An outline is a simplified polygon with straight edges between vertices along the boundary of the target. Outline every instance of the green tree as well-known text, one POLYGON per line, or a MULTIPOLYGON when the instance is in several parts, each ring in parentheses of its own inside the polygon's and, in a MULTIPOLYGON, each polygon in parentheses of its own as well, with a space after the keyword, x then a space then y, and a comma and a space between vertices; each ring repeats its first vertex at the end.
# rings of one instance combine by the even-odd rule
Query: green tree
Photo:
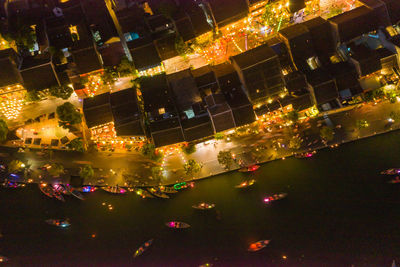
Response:
POLYGON ((356 126, 358 129, 367 128, 369 125, 367 121, 363 119, 359 120, 356 121, 356 126))
POLYGON ((219 164, 223 166, 224 168, 228 170, 230 169, 232 164, 234 163, 233 156, 230 150, 226 151, 221 151, 219 152, 217 157, 219 164))
POLYGON ((73 125, 78 124, 82 122, 81 115, 77 110, 74 105, 69 102, 67 102, 57 107, 56 112, 59 119, 59 125, 64 128, 67 129, 72 129, 73 125))
POLYGON ((182 151, 187 155, 194 154, 192 153, 196 152, 196 147, 194 143, 188 143, 182 146, 182 151))
POLYGON ((322 139, 326 142, 328 142, 332 140, 333 140, 334 136, 334 132, 332 128, 325 126, 320 130, 320 135, 322 139))
POLYGON ((54 86, 49 88, 49 91, 51 95, 62 99, 65 100, 66 100, 71 96, 74 91, 72 88, 67 85, 63 85, 59 86, 54 86))
POLYGON ((32 91, 28 91, 25 95, 25 101, 28 102, 35 102, 41 100, 41 98, 38 93, 37 91, 33 90, 32 91))
POLYGON ((140 152, 141 150, 142 155, 143 155, 151 159, 151 160, 158 161, 162 158, 162 153, 156 150, 154 144, 150 143, 149 143, 142 145, 140 152))
POLYGON ((118 77, 118 75, 114 68, 108 67, 106 67, 101 77, 102 81, 106 84, 113 85, 118 77))
POLYGON ((34 28, 29 25, 24 21, 22 16, 18 14, 9 17, 8 22, 9 27, 7 33, 2 36, 9 42, 15 41, 17 46, 20 51, 24 51, 28 50, 32 48, 36 42, 36 36, 34 28))
POLYGON ((18 160, 13 160, 9 163, 8 167, 8 171, 9 173, 13 173, 21 171, 24 167, 24 163, 22 161, 18 160))
POLYGON ((190 54, 193 53, 193 49, 184 42, 181 36, 177 35, 175 39, 175 49, 179 55, 184 56, 184 57, 188 55, 186 54, 190 54))
POLYGON ((67 147, 75 151, 80 152, 84 152, 85 150, 82 139, 80 138, 76 138, 74 139, 69 143, 68 143, 67 147))
POLYGON ((3 142, 7 140, 7 136, 9 131, 8 126, 5 120, 4 119, 0 119, 0 142, 3 142))
POLYGON ((289 112, 284 115, 284 119, 288 121, 293 123, 297 123, 297 122, 299 119, 299 113, 295 110, 293 110, 289 112))
POLYGON ((191 159, 183 165, 186 175, 191 176, 196 174, 200 172, 202 168, 201 164, 192 159, 191 159))
POLYGON ((62 164, 58 163, 51 163, 49 167, 47 169, 48 173, 52 176, 55 177, 59 176, 64 173, 64 166, 62 164))
POLYGON ((124 57, 121 60, 121 61, 117 68, 117 72, 121 75, 119 76, 127 76, 131 75, 135 73, 135 67, 133 63, 134 62, 129 61, 128 58, 124 57))
POLYGON ((294 136, 289 142, 289 148, 296 150, 300 149, 303 142, 303 139, 302 138, 298 136, 294 136))
POLYGON ((85 179, 84 180, 92 178, 94 175, 94 171, 91 165, 84 165, 81 169, 79 174, 81 178, 85 179))
POLYGON ((223 133, 219 132, 220 133, 216 133, 214 136, 214 138, 217 140, 221 140, 225 138, 223 137, 225 137, 223 133))

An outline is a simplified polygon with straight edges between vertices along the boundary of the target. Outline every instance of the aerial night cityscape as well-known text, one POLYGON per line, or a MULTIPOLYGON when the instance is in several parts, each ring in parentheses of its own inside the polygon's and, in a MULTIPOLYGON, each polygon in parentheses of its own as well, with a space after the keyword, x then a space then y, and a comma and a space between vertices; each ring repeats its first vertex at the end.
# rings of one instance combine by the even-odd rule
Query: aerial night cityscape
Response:
POLYGON ((224 266, 396 267, 400 262, 400 0, 0 0, 0 266, 224 266))

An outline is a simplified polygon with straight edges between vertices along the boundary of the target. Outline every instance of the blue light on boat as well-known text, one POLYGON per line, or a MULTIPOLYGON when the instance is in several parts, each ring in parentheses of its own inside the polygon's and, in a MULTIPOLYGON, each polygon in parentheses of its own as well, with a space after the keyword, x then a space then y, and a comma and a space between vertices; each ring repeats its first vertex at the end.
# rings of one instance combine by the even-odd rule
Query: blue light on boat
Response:
POLYGON ((15 177, 20 177, 16 174, 10 174, 10 176, 15 177))

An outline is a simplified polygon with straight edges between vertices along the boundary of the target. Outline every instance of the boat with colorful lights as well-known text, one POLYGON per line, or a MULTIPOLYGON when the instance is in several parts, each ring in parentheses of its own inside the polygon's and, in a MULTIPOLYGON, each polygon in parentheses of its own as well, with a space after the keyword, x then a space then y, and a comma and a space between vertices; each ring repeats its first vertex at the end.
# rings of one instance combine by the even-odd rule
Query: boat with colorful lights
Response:
POLYGON ((84 186, 78 189, 81 192, 86 193, 93 192, 97 190, 97 187, 89 185, 88 186, 84 186))
POLYGON ((61 193, 57 191, 54 191, 54 197, 58 200, 63 201, 61 202, 65 202, 65 200, 61 193))
POLYGON ((155 198, 154 196, 147 191, 143 189, 137 188, 139 189, 134 189, 134 191, 135 191, 137 195, 141 196, 143 199, 146 198, 155 198))
POLYGON ((149 240, 140 246, 138 250, 136 250, 135 254, 134 252, 134 257, 137 257, 144 253, 152 244, 154 239, 151 239, 149 240))
POLYGON ((15 182, 13 181, 6 181, 8 180, 4 181, 4 183, 2 183, 2 186, 5 188, 21 188, 26 186, 26 184, 22 183, 15 182))
POLYGON ((273 202, 279 200, 286 198, 288 194, 286 193, 279 193, 277 194, 273 194, 275 195, 268 196, 263 199, 264 203, 267 203, 268 204, 273 202))
POLYGON ((211 203, 213 204, 204 203, 206 202, 202 202, 200 203, 199 203, 195 205, 192 206, 192 208, 200 210, 209 210, 215 208, 215 204, 211 203))
POLYGON ((163 193, 159 190, 158 190, 155 188, 147 188, 148 191, 153 195, 157 197, 165 199, 169 199, 170 198, 167 194, 163 193))
POLYGON ((395 184, 400 183, 400 178, 398 175, 397 177, 388 181, 388 183, 393 184, 395 184))
POLYGON ((381 172, 380 174, 387 175, 393 175, 400 174, 400 168, 391 168, 393 169, 389 169, 381 172))
POLYGON ((240 189, 249 187, 255 184, 256 180, 254 179, 249 180, 245 181, 240 184, 235 186, 235 188, 239 188, 240 189))
POLYGON ((116 186, 112 186, 102 187, 103 190, 110 193, 115 194, 125 194, 126 192, 126 190, 125 189, 118 186, 118 185, 116 186))
POLYGON ((4 263, 9 261, 9 259, 7 257, 0 255, 0 263, 4 263))
POLYGON ((247 250, 250 252, 255 252, 260 250, 266 247, 270 242, 270 240, 261 240, 256 242, 255 242, 251 244, 250 245, 247 250))
POLYGON ((237 171, 241 172, 252 172, 257 170, 257 168, 258 170, 260 166, 255 164, 251 165, 250 165, 246 167, 243 167, 237 171))
POLYGON ((47 222, 45 223, 49 223, 47 224, 52 225, 63 228, 69 227, 71 225, 69 221, 69 219, 61 220, 63 219, 49 219, 45 221, 47 222))
POLYGON ((311 151, 313 152, 307 151, 309 152, 300 153, 296 153, 295 156, 294 154, 295 158, 300 158, 298 159, 305 158, 311 158, 315 153, 316 155, 316 151, 311 151))
POLYGON ((190 227, 190 225, 186 223, 177 221, 172 221, 165 223, 166 226, 170 228, 179 229, 185 229, 190 227))
POLYGON ((51 198, 54 197, 55 192, 53 188, 50 186, 44 183, 40 184, 38 185, 40 186, 38 186, 41 192, 47 196, 51 198))
POLYGON ((160 192, 168 194, 173 194, 178 193, 178 191, 172 187, 162 186, 159 187, 160 192))

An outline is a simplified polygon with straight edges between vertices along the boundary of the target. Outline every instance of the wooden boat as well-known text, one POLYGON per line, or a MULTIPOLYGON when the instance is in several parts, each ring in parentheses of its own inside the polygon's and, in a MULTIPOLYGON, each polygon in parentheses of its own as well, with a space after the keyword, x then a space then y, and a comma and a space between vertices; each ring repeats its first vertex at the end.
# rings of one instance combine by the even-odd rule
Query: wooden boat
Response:
POLYGON ((72 189, 71 192, 72 195, 77 198, 81 200, 84 200, 85 199, 81 193, 77 190, 76 189, 72 189))
POLYGON ((63 219, 50 219, 46 220, 46 224, 47 222, 48 224, 63 228, 69 227, 71 225, 69 221, 69 219, 61 220, 63 219))
POLYGON ((120 187, 117 185, 118 186, 114 186, 102 187, 103 190, 110 193, 117 194, 125 194, 126 192, 126 190, 125 189, 120 187))
POLYGON ((176 190, 179 190, 189 188, 189 187, 192 188, 194 187, 194 182, 187 182, 189 183, 183 182, 181 182, 176 184, 172 187, 176 190))
POLYGON ((192 208, 200 210, 209 210, 215 208, 215 204, 210 204, 203 202, 200 203, 196 205, 193 205, 192 208))
POLYGON ((65 186, 62 184, 53 184, 52 186, 54 191, 67 195, 71 194, 70 193, 70 188, 65 185, 65 186))
POLYGON ((253 185, 256 181, 255 179, 253 179, 245 181, 240 184, 235 186, 235 188, 239 188, 240 189, 249 187, 253 185))
POLYGON ((255 164, 254 165, 246 166, 248 167, 244 167, 240 169, 239 168, 239 172, 249 172, 256 171, 260 166, 255 164))
POLYGON ((153 241, 153 239, 151 239, 149 240, 143 244, 142 245, 138 250, 136 250, 135 254, 134 252, 134 257, 140 256, 142 254, 152 245, 153 241))
POLYGON ((157 197, 166 199, 170 198, 169 196, 165 194, 154 188, 148 188, 147 190, 153 195, 157 197))
POLYGON ((276 194, 269 196, 265 197, 263 201, 268 204, 278 200, 280 200, 287 197, 287 193, 278 193, 280 194, 276 194))
POLYGON ((8 261, 10 260, 7 258, 7 257, 0 255, 0 263, 4 263, 8 261))
POLYGON ((97 187, 93 186, 84 186, 80 188, 79 187, 78 191, 85 193, 93 192, 97 190, 97 187))
POLYGON ((19 188, 24 187, 27 185, 23 183, 19 183, 12 181, 6 181, 1 185, 5 188, 19 188))
POLYGON ((182 222, 174 221, 169 222, 165 223, 166 226, 170 228, 178 229, 182 229, 189 228, 190 226, 189 224, 182 222))
POLYGON ((162 193, 172 194, 177 193, 179 192, 172 187, 160 186, 159 189, 162 193))
POLYGON ((295 158, 311 158, 315 153, 316 155, 316 151, 311 151, 313 152, 309 152, 299 153, 295 154, 295 158))
POLYGON ((393 179, 388 181, 389 182, 387 183, 394 184, 400 183, 400 177, 397 177, 393 179))
POLYGON ((381 174, 386 175, 393 175, 400 174, 400 168, 391 168, 393 169, 389 169, 381 172, 381 174))
POLYGON ((260 250, 266 247, 270 242, 270 240, 262 240, 255 242, 249 245, 251 246, 248 247, 248 251, 251 252, 255 252, 260 250))
POLYGON ((42 193, 51 198, 54 197, 55 192, 54 191, 52 187, 46 184, 42 184, 44 183, 40 184, 39 183, 39 188, 42 193))
POLYGON ((65 202, 65 200, 61 193, 57 191, 54 191, 54 197, 58 200, 63 201, 61 202, 65 202))

